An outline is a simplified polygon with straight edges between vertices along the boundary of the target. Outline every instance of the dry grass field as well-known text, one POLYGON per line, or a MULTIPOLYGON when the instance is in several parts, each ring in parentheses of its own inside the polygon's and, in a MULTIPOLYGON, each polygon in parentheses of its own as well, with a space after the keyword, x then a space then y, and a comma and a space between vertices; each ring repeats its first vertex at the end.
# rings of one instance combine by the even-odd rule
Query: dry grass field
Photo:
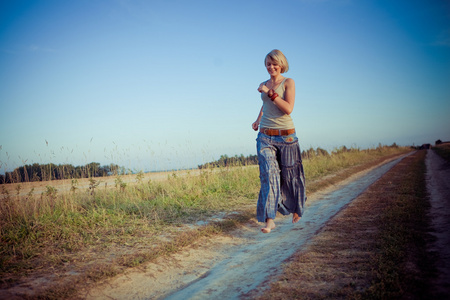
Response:
MULTIPOLYGON (((75 191, 65 190, 72 184, 51 182, 58 191, 54 194, 48 192, 49 183, 45 183, 45 191, 35 194, 25 193, 27 187, 23 186, 24 195, 4 192, 1 210, 2 226, 1 271, 0 296, 39 297, 53 299, 86 297, 77 292, 131 270, 190 250, 190 246, 208 243, 232 235, 234 231, 253 222, 254 205, 258 190, 258 171, 256 167, 188 171, 181 173, 171 172, 138 179, 134 176, 120 179, 128 184, 121 190, 110 177, 109 182, 102 178, 94 193, 80 183, 75 191), (20 201, 23 205, 19 208, 11 204, 20 201)), ((405 265, 413 267, 413 276, 404 276, 403 264, 388 265, 394 258, 384 256, 398 249, 400 258, 404 256, 404 247, 411 247, 410 235, 393 249, 382 241, 391 233, 392 226, 383 229, 383 223, 402 220, 403 228, 411 226, 420 239, 427 239, 427 235, 413 219, 400 219, 399 215, 389 215, 393 207, 404 207, 405 203, 413 202, 416 206, 407 209, 424 211, 423 203, 412 200, 423 196, 425 189, 417 189, 423 174, 423 152, 419 151, 402 162, 328 224, 306 250, 299 253, 288 262, 282 264, 285 268, 284 275, 273 284, 268 294, 248 296, 275 299, 298 298, 300 294, 305 299, 325 299, 329 297, 362 299, 366 297, 375 299, 396 294, 400 285, 400 291, 420 295, 430 293, 421 284, 432 277, 433 270, 417 264, 417 258, 428 259, 420 245, 413 245, 416 249, 412 256, 408 256, 405 265), (417 288, 417 292, 407 288, 411 284, 417 288)), ((404 148, 383 147, 367 151, 350 151, 325 157, 316 157, 304 162, 308 183, 308 194, 334 185, 360 171, 375 166, 388 158, 410 151, 404 148)), ((400 229, 393 236, 405 235, 400 229)), ((421 222, 426 222, 426 217, 418 216, 421 222)))

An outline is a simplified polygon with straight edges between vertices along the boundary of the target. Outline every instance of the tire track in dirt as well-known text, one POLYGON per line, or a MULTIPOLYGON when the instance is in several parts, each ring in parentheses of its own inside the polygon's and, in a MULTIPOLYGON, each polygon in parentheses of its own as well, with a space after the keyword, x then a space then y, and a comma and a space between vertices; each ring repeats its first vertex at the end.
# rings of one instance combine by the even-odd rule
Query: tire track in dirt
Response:
POLYGON ((239 298, 264 283, 269 281, 271 277, 278 275, 281 270, 280 264, 308 243, 325 224, 329 220, 407 155, 401 157, 355 175, 348 180, 335 186, 333 191, 321 192, 313 195, 308 199, 305 214, 299 223, 292 225, 290 217, 276 217, 277 228, 269 234, 260 233, 260 224, 252 223, 239 230, 231 237, 223 237, 209 241, 206 247, 199 248, 194 247, 184 252, 173 256, 172 261, 165 258, 155 263, 149 263, 140 270, 133 270, 85 293, 83 297, 90 299, 208 299, 215 298, 228 299, 239 298))

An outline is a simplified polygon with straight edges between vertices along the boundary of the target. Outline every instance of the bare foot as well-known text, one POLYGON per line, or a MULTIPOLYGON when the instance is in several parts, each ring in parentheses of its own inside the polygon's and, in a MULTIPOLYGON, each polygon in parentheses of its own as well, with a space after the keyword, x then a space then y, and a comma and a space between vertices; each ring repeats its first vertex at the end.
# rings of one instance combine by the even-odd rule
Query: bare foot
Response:
POLYGON ((292 223, 296 223, 302 218, 296 213, 294 213, 293 216, 292 223))
POLYGON ((268 218, 266 221, 266 227, 261 229, 262 232, 265 233, 270 233, 272 229, 274 229, 276 227, 274 222, 273 219, 268 218))

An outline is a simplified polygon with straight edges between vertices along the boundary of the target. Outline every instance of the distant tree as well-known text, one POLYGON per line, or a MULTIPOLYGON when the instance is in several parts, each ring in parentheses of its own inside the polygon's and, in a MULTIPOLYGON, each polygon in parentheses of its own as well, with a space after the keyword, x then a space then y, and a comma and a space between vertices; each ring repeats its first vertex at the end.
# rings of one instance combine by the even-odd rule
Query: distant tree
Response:
POLYGON ((398 148, 399 147, 395 142, 389 147, 394 148, 398 148))
POLYGON ((316 156, 316 152, 311 146, 309 149, 305 151, 306 150, 302 151, 301 157, 302 155, 302 159, 311 159, 315 157, 316 156))
POLYGON ((343 153, 351 151, 344 145, 345 146, 342 146, 338 148, 334 149, 332 153, 334 154, 338 154, 343 153))
POLYGON ((317 157, 318 156, 329 156, 329 153, 325 150, 319 147, 316 150, 317 157))

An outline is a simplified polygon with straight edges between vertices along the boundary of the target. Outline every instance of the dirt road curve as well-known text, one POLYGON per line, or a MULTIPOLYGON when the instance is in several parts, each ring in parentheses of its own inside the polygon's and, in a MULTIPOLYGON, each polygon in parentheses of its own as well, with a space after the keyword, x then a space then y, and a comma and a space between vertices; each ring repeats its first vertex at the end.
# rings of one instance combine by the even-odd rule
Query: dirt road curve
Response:
POLYGON ((433 234, 437 238, 431 250, 437 252, 440 257, 440 262, 438 266, 440 276, 435 284, 436 288, 441 290, 443 294, 450 295, 450 164, 436 154, 434 151, 428 150, 426 159, 427 173, 427 189, 430 196, 431 207, 430 212, 432 219, 433 234))
POLYGON ((159 262, 149 264, 138 270, 133 270, 123 275, 119 276, 96 288, 83 292, 83 297, 91 299, 233 299, 242 296, 258 287, 258 291, 264 291, 261 287, 280 271, 279 264, 308 243, 325 223, 365 190, 403 158, 398 158, 375 168, 356 175, 332 190, 316 194, 308 199, 306 212, 299 224, 291 225, 291 217, 276 217, 277 227, 271 234, 260 234, 260 224, 251 224, 239 231, 231 237, 223 237, 209 241, 206 248, 203 243, 201 249, 193 247, 185 252, 176 255, 169 262, 166 257, 159 262))

